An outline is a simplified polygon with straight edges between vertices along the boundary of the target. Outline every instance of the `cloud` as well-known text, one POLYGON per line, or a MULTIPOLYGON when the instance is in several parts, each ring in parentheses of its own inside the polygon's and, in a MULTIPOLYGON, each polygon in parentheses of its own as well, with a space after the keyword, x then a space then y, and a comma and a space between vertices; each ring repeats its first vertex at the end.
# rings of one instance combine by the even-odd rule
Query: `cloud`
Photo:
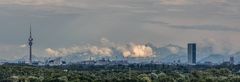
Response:
POLYGON ((106 38, 102 37, 104 38, 101 38, 100 43, 102 46, 116 46, 116 43, 112 42, 106 38))
POLYGON ((231 27, 223 25, 217 25, 211 24, 213 25, 209 24, 198 24, 184 25, 176 25, 169 23, 161 21, 145 21, 150 24, 155 24, 162 25, 164 27, 179 29, 190 30, 200 30, 215 31, 227 31, 236 32, 240 32, 240 28, 235 27, 231 27))
POLYGON ((55 6, 64 4, 65 2, 65 0, 1 0, 0 3, 0 4, 4 4, 17 5, 28 5, 39 6, 43 6, 46 5, 44 6, 48 5, 50 6, 50 5, 54 6, 55 4, 55 6))
POLYGON ((154 54, 154 52, 152 48, 151 47, 144 44, 140 44, 132 43, 127 45, 123 44, 124 45, 116 44, 114 43, 109 41, 108 39, 104 38, 101 39, 101 44, 104 44, 99 46, 92 45, 82 46, 78 46, 66 48, 62 48, 56 49, 49 48, 45 49, 46 53, 51 56, 62 56, 76 54, 82 55, 80 54, 84 53, 88 53, 90 55, 110 56, 116 55, 117 54, 113 54, 118 52, 122 53, 120 55, 124 57, 130 57, 139 58, 139 57, 143 58, 148 57, 152 57, 154 54), (108 43, 112 43, 112 45, 104 45, 108 43))
POLYGON ((45 51, 46 51, 48 55, 53 56, 60 56, 69 55, 81 52, 83 52, 84 49, 77 46, 76 47, 64 48, 55 49, 49 48, 45 49, 45 51))
POLYGON ((128 50, 123 51, 123 56, 126 57, 138 57, 136 58, 140 57, 145 58, 146 57, 150 57, 154 55, 153 53, 153 49, 151 47, 139 44, 131 44, 129 48, 128 49, 128 50))
MULTIPOLYGON (((3 59, 12 60, 18 58, 27 54, 28 54, 28 49, 22 47, 27 47, 24 45, 19 45, 15 44, 17 45, 9 44, 0 44, 0 59, 3 58, 3 59)), ((36 55, 35 52, 32 54, 36 55)))
POLYGON ((178 47, 172 46, 170 46, 166 48, 170 51, 170 52, 174 54, 178 54, 180 50, 178 47))
POLYGON ((160 4, 167 5, 184 5, 189 4, 191 0, 160 0, 160 4))
POLYGON ((240 28, 235 28, 219 25, 168 25, 172 28, 181 29, 186 29, 201 30, 216 31, 227 31, 236 32, 240 32, 240 28))
POLYGON ((18 47, 24 48, 28 46, 25 44, 21 45, 18 47))
POLYGON ((113 52, 110 48, 105 47, 101 48, 99 48, 95 46, 91 47, 90 50, 91 54, 101 55, 108 56, 112 56, 113 52))
MULTIPOLYGON (((20 42, 22 43, 26 41, 23 38, 29 23, 32 23, 36 33, 36 47, 41 47, 43 51, 47 48, 51 48, 49 49, 45 50, 51 54, 59 55, 76 53, 81 52, 86 52, 90 53, 90 47, 84 50, 83 46, 79 46, 65 47, 67 46, 81 42, 92 42, 96 41, 103 36, 110 38, 114 41, 119 42, 139 42, 150 41, 158 45, 170 43, 175 43, 181 45, 185 45, 186 42, 193 41, 199 41, 204 38, 213 37, 230 37, 231 41, 237 45, 240 40, 232 36, 239 35, 238 31, 239 21, 239 0, 0 0, 0 5, 1 29, 0 36, 3 37, 0 41, 3 44, 15 44, 20 42), (143 23, 144 20, 153 20, 165 21, 157 25, 151 25, 143 23), (218 31, 225 32, 221 35, 218 31), (228 3, 226 4, 218 4, 220 3, 228 3), (231 14, 234 10, 234 15, 231 14), (11 21, 15 24, 10 24, 11 21), (168 22, 165 25, 164 22, 168 22), (188 5, 193 4, 195 5, 188 5), (167 28, 160 28, 165 27, 167 28), (216 31, 218 32, 211 32, 216 31)), ((102 40, 103 46, 91 46, 94 53, 101 53, 110 52, 107 48, 111 49, 112 47, 104 46, 113 44, 104 38, 102 40)), ((137 48, 136 51, 141 50, 150 52, 152 50, 143 44, 139 44, 144 47, 132 47, 130 46, 126 47, 126 44, 122 44, 126 51, 125 54, 135 55, 133 48, 137 48)), ((170 48, 171 51, 176 52, 178 51, 174 48, 170 48)), ((160 23, 157 21, 155 22, 151 22, 151 24, 155 24, 160 23)), ((1 54, 5 54, 2 51, 1 54)))
POLYGON ((107 56, 111 56, 113 52, 112 51, 110 48, 106 47, 89 46, 75 46, 77 47, 63 48, 55 49, 55 50, 51 48, 49 48, 45 49, 46 53, 51 56, 63 56, 75 54, 87 53, 91 55, 96 55, 107 56))
POLYGON ((228 55, 233 52, 232 46, 229 42, 221 41, 215 38, 208 38, 206 39, 205 39, 201 42, 198 44, 199 50, 199 52, 203 53, 214 54, 219 54, 228 55))
POLYGON ((52 56, 59 56, 61 54, 59 52, 50 48, 48 48, 44 50, 48 53, 46 54, 48 54, 52 56))
POLYGON ((160 4, 165 5, 170 5, 179 6, 192 4, 196 5, 197 4, 212 4, 221 3, 225 3, 233 1, 234 0, 160 0, 160 4))

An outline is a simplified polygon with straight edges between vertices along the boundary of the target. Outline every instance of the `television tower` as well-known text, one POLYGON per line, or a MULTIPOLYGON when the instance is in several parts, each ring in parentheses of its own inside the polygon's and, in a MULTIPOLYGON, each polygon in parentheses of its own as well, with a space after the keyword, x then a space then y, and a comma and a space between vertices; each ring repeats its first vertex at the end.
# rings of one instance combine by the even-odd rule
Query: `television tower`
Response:
POLYGON ((32 47, 33 41, 31 29, 31 23, 30 26, 30 35, 28 40, 29 48, 29 63, 31 66, 32 62, 32 47))

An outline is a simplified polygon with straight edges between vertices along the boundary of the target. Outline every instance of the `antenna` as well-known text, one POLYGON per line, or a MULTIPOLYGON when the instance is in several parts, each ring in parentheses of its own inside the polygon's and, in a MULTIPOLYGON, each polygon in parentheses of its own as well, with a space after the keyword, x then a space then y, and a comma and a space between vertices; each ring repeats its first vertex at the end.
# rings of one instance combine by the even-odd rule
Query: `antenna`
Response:
POLYGON ((32 34, 31 31, 31 23, 30 25, 30 38, 32 34))

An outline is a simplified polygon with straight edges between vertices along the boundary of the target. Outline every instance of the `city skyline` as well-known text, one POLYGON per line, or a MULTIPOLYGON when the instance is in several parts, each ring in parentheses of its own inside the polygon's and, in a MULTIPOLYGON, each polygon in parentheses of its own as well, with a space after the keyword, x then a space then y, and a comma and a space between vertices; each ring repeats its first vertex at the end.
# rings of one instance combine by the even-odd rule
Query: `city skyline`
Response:
MULTIPOLYGON (((198 47, 205 47, 209 45, 214 48, 212 52, 219 54, 233 54, 240 51, 240 44, 237 43, 240 41, 237 37, 240 33, 238 14, 240 13, 239 9, 238 0, 200 0, 202 1, 194 0, 151 0, 147 1, 143 0, 134 1, 128 0, 107 0, 101 1, 95 0, 91 1, 81 0, 72 0, 74 1, 60 0, 15 0, 11 1, 7 0, 0 0, 0 6, 1 28, 0 35, 0 59, 17 59, 26 55, 28 55, 28 49, 26 40, 28 37, 28 32, 29 24, 32 24, 34 35, 33 39, 36 40, 34 47, 34 55, 39 56, 49 56, 47 50, 53 50, 58 51, 62 49, 71 49, 75 47, 83 47, 90 43, 93 46, 97 46, 97 49, 107 49, 106 46, 102 47, 102 40, 108 41, 115 44, 125 46, 130 43, 143 45, 149 42, 158 47, 163 47, 169 44, 177 45, 182 47, 187 48, 186 43, 195 42, 201 46, 198 47)), ((152 54, 150 49, 146 46, 146 51, 152 54)), ((144 54, 146 52, 138 54, 144 54)))
POLYGON ((240 0, 0 0, 0 82, 240 82, 240 38, 238 37, 240 34, 240 0))

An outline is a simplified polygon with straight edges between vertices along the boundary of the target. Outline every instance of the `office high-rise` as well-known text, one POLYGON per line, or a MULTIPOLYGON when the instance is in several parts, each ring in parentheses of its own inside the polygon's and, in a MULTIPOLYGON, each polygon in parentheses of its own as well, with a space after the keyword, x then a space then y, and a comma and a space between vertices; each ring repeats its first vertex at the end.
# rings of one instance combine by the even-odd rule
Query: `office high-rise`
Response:
POLYGON ((197 47, 196 49, 196 43, 189 43, 188 46, 188 63, 191 64, 196 64, 196 51, 197 47))
POLYGON ((230 58, 230 64, 234 64, 235 60, 234 62, 234 57, 232 55, 230 58))

